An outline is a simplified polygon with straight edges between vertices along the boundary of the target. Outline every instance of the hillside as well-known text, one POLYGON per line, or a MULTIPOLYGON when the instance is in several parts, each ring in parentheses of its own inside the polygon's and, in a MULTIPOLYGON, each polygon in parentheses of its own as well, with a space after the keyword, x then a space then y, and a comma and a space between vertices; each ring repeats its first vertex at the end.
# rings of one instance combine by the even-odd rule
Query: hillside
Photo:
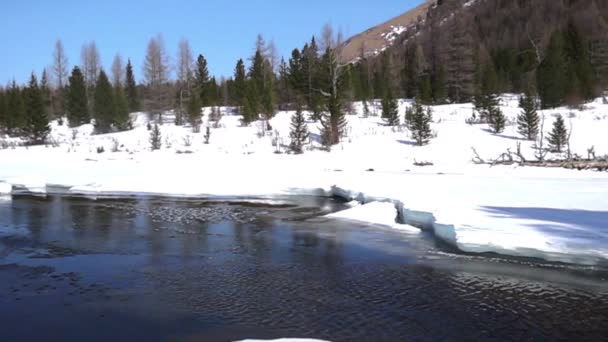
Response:
POLYGON ((419 24, 425 17, 430 6, 435 3, 435 0, 425 0, 422 4, 384 23, 380 24, 352 37, 346 41, 342 52, 344 61, 353 61, 360 57, 362 53, 366 56, 369 55, 375 55, 394 43, 401 34, 419 24))

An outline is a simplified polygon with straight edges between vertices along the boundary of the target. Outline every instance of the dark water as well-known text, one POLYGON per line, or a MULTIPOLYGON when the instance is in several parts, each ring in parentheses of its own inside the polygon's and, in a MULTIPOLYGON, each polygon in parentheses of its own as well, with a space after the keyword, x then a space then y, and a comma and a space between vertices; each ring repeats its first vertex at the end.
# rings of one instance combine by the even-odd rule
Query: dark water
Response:
POLYGON ((431 236, 406 234, 379 227, 362 226, 314 217, 343 207, 327 199, 301 198, 295 206, 272 206, 150 199, 111 201, 93 201, 53 197, 45 199, 21 198, 0 201, 0 341, 227 341, 244 338, 312 337, 338 341, 475 340, 602 340, 608 336, 608 283, 606 270, 543 263, 539 261, 459 255, 437 245, 431 236))

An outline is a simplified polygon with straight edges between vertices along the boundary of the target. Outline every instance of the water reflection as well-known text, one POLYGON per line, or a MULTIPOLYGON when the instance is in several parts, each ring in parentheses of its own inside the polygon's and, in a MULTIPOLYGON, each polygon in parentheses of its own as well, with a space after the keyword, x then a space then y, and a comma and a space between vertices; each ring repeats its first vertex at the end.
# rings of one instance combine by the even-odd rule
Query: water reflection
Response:
MULTIPOLYGON (((303 220, 299 218, 324 210, 327 201, 295 208, 251 207, 221 203, 210 204, 199 201, 165 201, 149 198, 118 201, 95 201, 53 197, 46 199, 19 198, 0 204, 0 237, 0 243, 13 249, 7 254, 0 253, 0 320, 11 323, 28 318, 29 325, 40 328, 22 331, 5 324, 8 334, 16 339, 43 339, 50 330, 70 330, 69 322, 78 319, 81 327, 92 327, 101 321, 99 311, 113 324, 137 326, 138 339, 180 339, 194 336, 200 340, 227 340, 251 337, 307 336, 339 341, 359 340, 540 339, 571 338, 593 340, 608 335, 608 289, 604 273, 563 267, 559 265, 542 266, 524 261, 519 262, 449 254, 437 249, 433 240, 420 236, 326 220, 303 220), (25 236, 26 243, 10 240, 16 236, 25 236), (67 318, 49 323, 50 316, 67 318), (44 273, 32 271, 43 265, 44 273)), ((74 336, 88 337, 87 331, 79 330, 74 336)))

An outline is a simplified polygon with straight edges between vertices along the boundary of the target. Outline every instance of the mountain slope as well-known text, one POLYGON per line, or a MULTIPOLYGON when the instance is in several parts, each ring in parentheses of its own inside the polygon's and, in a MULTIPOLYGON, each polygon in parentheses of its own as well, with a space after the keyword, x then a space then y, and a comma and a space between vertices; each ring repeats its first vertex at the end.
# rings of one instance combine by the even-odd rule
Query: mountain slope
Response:
POLYGON ((352 37, 345 42, 344 48, 342 54, 345 61, 352 61, 360 57, 363 51, 364 56, 377 54, 394 43, 401 34, 422 22, 426 16, 429 7, 436 2, 433 0, 427 0, 413 9, 386 22, 369 29, 352 37))

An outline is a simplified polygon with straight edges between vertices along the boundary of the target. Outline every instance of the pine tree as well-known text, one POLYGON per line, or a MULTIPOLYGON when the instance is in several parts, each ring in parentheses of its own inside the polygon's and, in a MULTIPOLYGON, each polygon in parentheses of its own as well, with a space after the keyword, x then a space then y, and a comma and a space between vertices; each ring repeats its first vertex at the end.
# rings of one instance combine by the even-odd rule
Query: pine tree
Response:
POLYGON ((114 95, 112 87, 106 74, 102 69, 99 74, 95 88, 94 101, 94 107, 95 131, 98 133, 107 133, 111 131, 114 115, 115 107, 114 95))
POLYGON ((188 120, 194 132, 198 132, 200 130, 201 120, 202 112, 201 114, 202 105, 199 96, 191 96, 189 100, 188 107, 188 120))
POLYGON ((490 126, 495 134, 501 133, 504 131, 506 124, 506 118, 503 113, 500 107, 498 97, 495 95, 490 95, 488 101, 488 114, 489 122, 490 126))
POLYGON ((297 48, 292 51, 292 54, 289 63, 288 76, 291 87, 295 92, 297 96, 305 96, 305 82, 302 67, 302 56, 299 50, 297 48))
POLYGON ((24 96, 25 91, 22 91, 17 85, 14 80, 8 92, 7 99, 8 104, 6 122, 6 127, 8 131, 11 135, 18 133, 24 129, 26 125, 26 109, 25 105, 24 96))
POLYGON ((271 119, 275 114, 275 109, 274 105, 275 101, 275 94, 274 83, 272 79, 274 75, 269 75, 264 83, 264 87, 261 102, 262 111, 266 120, 271 119))
POLYGON ((245 105, 245 99, 247 91, 246 76, 244 61, 240 58, 237 62, 235 69, 234 81, 233 88, 234 88, 233 92, 233 98, 234 102, 237 106, 242 107, 245 105))
POLYGON ((47 116, 51 115, 52 111, 52 102, 51 91, 49 85, 48 77, 46 68, 44 69, 42 73, 40 84, 40 89, 42 96, 45 109, 45 114, 46 112, 47 116))
POLYGON ((595 83, 594 74, 589 51, 589 45, 580 32, 574 21, 570 18, 563 33, 564 37, 564 53, 566 57, 567 65, 567 80, 566 84, 567 86, 566 93, 569 104, 578 104, 584 100, 588 100, 593 99, 595 92, 595 83))
POLYGON ((347 122, 343 110, 342 96, 343 86, 342 67, 339 62, 339 57, 336 49, 328 48, 322 59, 322 69, 325 76, 325 82, 327 85, 324 91, 327 112, 322 114, 321 121, 322 131, 321 136, 325 146, 327 147, 338 144, 345 133, 347 122))
POLYGON ((564 102, 567 88, 566 81, 567 67, 564 49, 564 41, 562 32, 559 30, 553 33, 547 50, 545 54, 546 56, 538 68, 537 73, 537 85, 542 107, 543 109, 557 107, 561 106, 564 102))
POLYGON ((558 115, 556 121, 554 122, 552 130, 547 138, 549 145, 550 149, 555 152, 560 153, 563 151, 563 147, 566 145, 567 141, 568 132, 565 126, 564 118, 560 115, 558 115))
POLYGON ((540 120, 537 111, 537 107, 535 98, 527 91, 523 96, 520 97, 519 104, 520 109, 522 110, 517 119, 518 127, 518 132, 528 140, 535 140, 538 134, 539 130, 539 126, 540 120))
POLYGON ((398 110, 398 101, 393 97, 392 93, 389 89, 386 94, 382 100, 382 117, 386 123, 390 126, 399 126, 400 122, 398 110))
POLYGON ((417 101, 413 103, 412 107, 408 108, 406 112, 406 124, 411 133, 413 138, 418 146, 422 146, 428 144, 432 137, 432 133, 430 125, 432 121, 432 113, 431 109, 427 107, 426 110, 420 102, 417 101))
POLYGON ((128 100, 126 96, 125 92, 121 84, 117 83, 114 88, 114 97, 115 107, 113 120, 113 125, 117 130, 122 131, 128 130, 132 129, 132 124, 130 119, 129 106, 128 100))
POLYGON ((87 102, 86 87, 83 75, 78 66, 75 66, 69 78, 69 85, 66 92, 66 103, 67 115, 70 127, 76 127, 90 122, 90 120, 87 102))
POLYGON ((198 92, 198 95, 200 98, 201 107, 206 107, 210 105, 213 96, 212 92, 210 88, 210 78, 209 74, 207 61, 203 55, 199 55, 196 63, 195 82, 196 88, 198 92))
POLYGON ((44 104, 43 97, 37 82, 36 76, 32 73, 27 91, 26 104, 27 125, 26 130, 29 136, 30 142, 34 144, 43 144, 50 131, 49 123, 44 104))
POLYGON ((434 102, 437 104, 441 104, 445 103, 447 97, 446 78, 446 73, 444 68, 442 65, 438 67, 437 73, 434 76, 432 80, 432 91, 434 102))
POLYGON ((302 56, 301 65, 302 76, 304 81, 303 89, 308 110, 312 112, 311 119, 316 120, 320 119, 324 100, 321 96, 318 90, 324 88, 325 86, 322 81, 325 71, 321 68, 320 63, 318 47, 315 38, 313 37, 310 43, 305 45, 301 52, 302 56))
POLYGON ((138 98, 137 87, 132 66, 130 59, 129 59, 126 67, 125 90, 126 95, 128 103, 129 112, 138 112, 140 109, 139 96, 138 98))
POLYGON ((305 118, 302 111, 302 107, 299 99, 296 105, 296 110, 295 114, 291 117, 291 126, 290 137, 291 139, 290 148, 293 153, 299 154, 303 152, 303 146, 309 138, 309 134, 305 118))
POLYGON ((256 83, 252 80, 248 80, 246 83, 246 91, 242 113, 243 116, 242 121, 243 125, 247 126, 252 122, 257 120, 259 115, 259 102, 258 93, 256 87, 256 83))
POLYGON ((0 86, 0 132, 2 132, 5 128, 6 130, 6 122, 8 113, 8 109, 7 96, 6 91, 2 88, 0 86))
POLYGON ((162 137, 161 132, 159 126, 155 123, 150 133, 150 137, 149 139, 152 151, 159 150, 161 149, 162 145, 162 137))

